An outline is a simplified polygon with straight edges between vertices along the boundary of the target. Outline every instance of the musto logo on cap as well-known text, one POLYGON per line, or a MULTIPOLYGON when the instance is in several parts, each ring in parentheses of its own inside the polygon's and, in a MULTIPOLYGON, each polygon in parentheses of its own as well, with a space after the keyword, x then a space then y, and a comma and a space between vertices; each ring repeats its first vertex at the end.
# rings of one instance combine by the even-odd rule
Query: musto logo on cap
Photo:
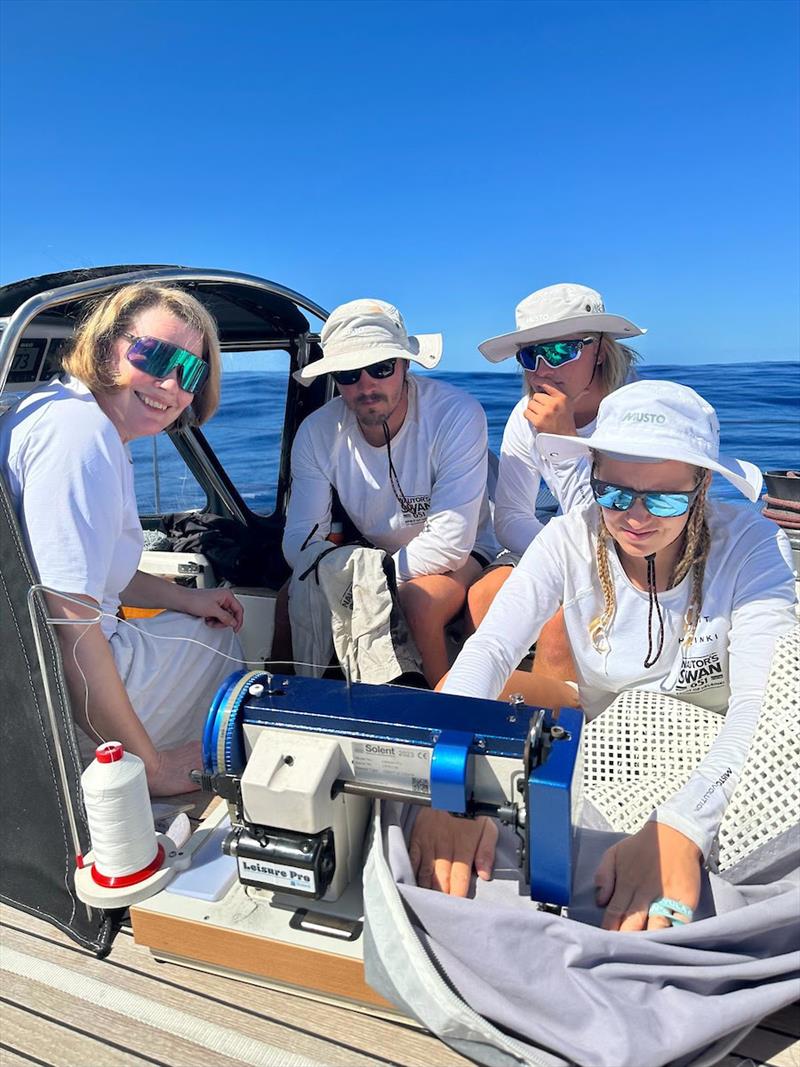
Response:
POLYGON ((667 420, 665 415, 657 413, 641 411, 634 411, 625 413, 622 419, 622 423, 639 423, 664 424, 667 420))

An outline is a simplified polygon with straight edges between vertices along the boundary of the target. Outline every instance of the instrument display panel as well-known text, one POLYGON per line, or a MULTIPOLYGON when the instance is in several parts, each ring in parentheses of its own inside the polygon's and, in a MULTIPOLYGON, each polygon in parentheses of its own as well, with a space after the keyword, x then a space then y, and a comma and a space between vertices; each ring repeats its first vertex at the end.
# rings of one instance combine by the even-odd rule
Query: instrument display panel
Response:
POLYGON ((19 342, 7 380, 8 385, 19 385, 47 381, 61 371, 61 362, 69 338, 61 336, 38 336, 36 337, 25 337, 19 342))

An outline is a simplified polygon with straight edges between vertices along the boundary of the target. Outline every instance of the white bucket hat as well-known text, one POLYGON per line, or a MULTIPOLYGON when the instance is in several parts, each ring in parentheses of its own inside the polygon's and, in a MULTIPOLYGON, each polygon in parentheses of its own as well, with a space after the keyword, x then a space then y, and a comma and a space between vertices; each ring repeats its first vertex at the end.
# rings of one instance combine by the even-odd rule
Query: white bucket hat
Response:
POLYGON ((321 332, 320 343, 323 350, 323 358, 304 367, 295 375, 298 381, 306 384, 322 374, 362 368, 383 360, 401 358, 414 361, 429 369, 437 365, 442 355, 443 339, 441 333, 431 334, 408 335, 402 316, 394 306, 378 299, 359 299, 340 305, 330 314, 321 332))
POLYGON ((719 452, 719 423, 713 407, 691 388, 671 381, 640 380, 624 386, 604 398, 600 403, 594 433, 585 438, 543 433, 537 434, 537 445, 543 455, 557 461, 587 454, 590 449, 606 453, 617 459, 644 462, 676 460, 714 471, 722 475, 751 501, 758 500, 763 481, 761 471, 751 463, 723 456, 719 452))
POLYGON ((543 341, 580 337, 588 333, 604 333, 616 339, 643 335, 646 331, 623 317, 606 313, 602 296, 593 289, 575 283, 561 283, 538 290, 526 297, 517 305, 515 313, 517 329, 513 332, 488 339, 477 347, 488 361, 496 363, 515 355, 519 347, 543 341))

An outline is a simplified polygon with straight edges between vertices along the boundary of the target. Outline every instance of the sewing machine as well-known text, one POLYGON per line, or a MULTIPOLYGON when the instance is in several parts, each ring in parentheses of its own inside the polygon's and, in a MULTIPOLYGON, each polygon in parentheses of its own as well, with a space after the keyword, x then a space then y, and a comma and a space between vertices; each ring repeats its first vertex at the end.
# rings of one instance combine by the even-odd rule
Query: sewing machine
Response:
POLYGON ((537 906, 557 909, 569 904, 573 865, 573 843, 582 774, 580 763, 581 713, 568 708, 555 713, 513 702, 476 700, 404 688, 241 671, 228 677, 213 700, 203 732, 204 769, 195 776, 202 786, 223 797, 175 857, 189 867, 160 892, 130 908, 135 940, 158 958, 212 970, 379 1014, 396 1012, 364 979, 362 871, 368 814, 374 797, 443 809, 467 817, 493 814, 517 832, 519 869, 500 873, 519 879, 537 906))
POLYGON ((521 862, 532 900, 554 907, 569 905, 572 878, 574 814, 579 801, 581 713, 569 708, 556 713, 528 707, 520 700, 509 703, 464 698, 391 686, 374 686, 250 671, 233 674, 220 689, 209 712, 204 733, 204 770, 196 779, 228 801, 232 829, 223 844, 224 852, 236 858, 240 882, 254 889, 293 894, 311 900, 335 901, 359 877, 367 817, 373 797, 440 808, 463 817, 490 815, 511 826, 519 836, 521 862))

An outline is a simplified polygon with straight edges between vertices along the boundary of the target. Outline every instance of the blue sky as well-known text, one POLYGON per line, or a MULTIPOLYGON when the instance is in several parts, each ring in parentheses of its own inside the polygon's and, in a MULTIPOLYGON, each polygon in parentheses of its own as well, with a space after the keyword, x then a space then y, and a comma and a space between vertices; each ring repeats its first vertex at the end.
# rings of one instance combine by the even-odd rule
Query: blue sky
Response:
POLYGON ((562 280, 585 282, 603 291, 607 308, 650 328, 639 349, 650 363, 796 358, 800 346, 798 254, 798 5, 791 0, 460 2, 262 2, 5 0, 0 5, 2 123, 0 281, 69 268, 119 262, 162 262, 239 269, 291 285, 326 307, 360 296, 379 296, 398 304, 411 330, 445 332, 444 370, 489 370, 474 347, 481 339, 513 328, 513 306, 529 291, 562 280))

